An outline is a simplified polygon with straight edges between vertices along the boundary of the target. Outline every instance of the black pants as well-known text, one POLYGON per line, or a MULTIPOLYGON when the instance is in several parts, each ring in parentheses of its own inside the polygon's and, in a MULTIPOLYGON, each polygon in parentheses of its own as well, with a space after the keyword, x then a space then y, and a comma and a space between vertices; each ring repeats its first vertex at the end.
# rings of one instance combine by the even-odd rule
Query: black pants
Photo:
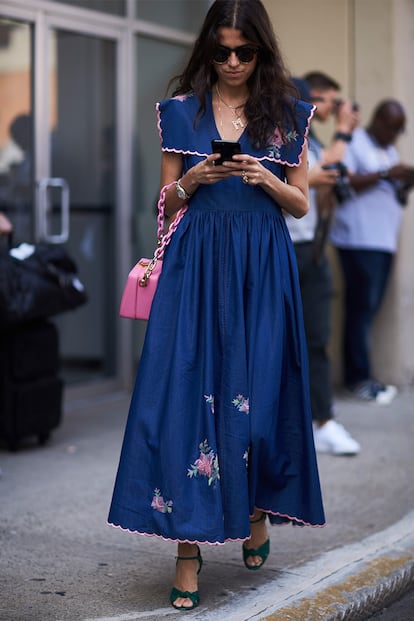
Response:
POLYGON ((324 254, 317 264, 312 258, 312 242, 294 243, 298 266, 302 301, 309 362, 311 407, 313 420, 322 421, 332 419, 332 396, 331 367, 327 349, 331 333, 331 306, 333 291, 333 281, 331 268, 327 258, 324 254))

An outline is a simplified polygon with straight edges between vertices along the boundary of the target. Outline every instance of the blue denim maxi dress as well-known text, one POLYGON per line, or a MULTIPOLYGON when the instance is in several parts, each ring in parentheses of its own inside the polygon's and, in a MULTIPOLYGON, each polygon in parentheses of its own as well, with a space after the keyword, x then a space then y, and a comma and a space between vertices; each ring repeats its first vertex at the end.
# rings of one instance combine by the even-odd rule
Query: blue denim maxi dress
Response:
MULTIPOLYGON (((210 185, 201 185, 189 202, 189 207, 166 252, 159 284, 153 303, 131 403, 108 523, 131 532, 177 541, 216 544, 250 537, 249 517, 257 507, 268 513, 272 523, 321 526, 325 523, 313 439, 309 395, 307 358, 295 255, 281 209, 260 187, 244 184, 239 176, 210 185)), ((184 172, 211 153, 211 140, 220 137, 214 119, 210 93, 205 114, 193 124, 200 104, 195 96, 176 97, 157 104, 161 149, 183 155, 184 172)), ((313 108, 303 102, 296 102, 297 126, 287 131, 284 145, 277 128, 267 148, 255 149, 244 130, 240 140, 243 152, 259 158, 273 173, 283 179, 285 167, 299 165, 313 108)))

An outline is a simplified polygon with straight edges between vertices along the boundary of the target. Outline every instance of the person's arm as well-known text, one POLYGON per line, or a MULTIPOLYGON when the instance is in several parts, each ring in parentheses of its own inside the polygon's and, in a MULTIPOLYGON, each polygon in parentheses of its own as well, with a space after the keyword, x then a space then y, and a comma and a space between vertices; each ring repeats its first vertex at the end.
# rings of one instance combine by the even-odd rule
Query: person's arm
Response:
POLYGON ((196 191, 200 184, 213 184, 230 176, 232 172, 223 166, 214 166, 214 161, 220 158, 220 154, 216 153, 209 155, 203 160, 191 168, 182 176, 183 164, 182 155, 178 153, 163 151, 161 163, 161 188, 180 179, 180 184, 190 198, 184 199, 180 199, 177 194, 176 187, 172 186, 166 193, 166 215, 171 216, 179 210, 191 197, 196 191))
MULTIPOLYGON (((382 180, 389 180, 391 181, 396 180, 404 182, 410 182, 410 168, 402 164, 398 164, 388 169, 364 174, 356 173, 349 176, 351 186, 357 191, 363 191, 375 185, 382 180)), ((414 174, 411 171, 411 180, 414 174)))
POLYGON ((309 168, 308 179, 309 187, 313 187, 318 188, 322 186, 333 186, 337 180, 338 172, 332 169, 327 170, 323 169, 319 162, 314 162, 316 163, 309 168))
POLYGON ((336 115, 335 132, 331 144, 322 151, 322 164, 329 164, 343 160, 347 148, 347 144, 351 141, 353 131, 359 122, 359 112, 353 108, 351 101, 343 101, 339 107, 336 115))
POLYGON ((232 175, 242 177, 244 172, 249 184, 254 185, 259 185, 266 193, 270 195, 279 206, 298 219, 307 213, 309 207, 307 146, 305 145, 302 155, 301 163, 295 167, 286 167, 286 173, 287 183, 281 180, 269 170, 261 164, 261 162, 252 156, 244 154, 233 156, 234 162, 225 162, 223 166, 232 168, 232 175))
POLYGON ((0 212, 0 235, 5 234, 3 235, 7 235, 9 234, 13 231, 13 227, 11 223, 4 213, 0 212))
MULTIPOLYGON (((161 188, 179 179, 181 175, 183 165, 182 160, 182 154, 177 153, 162 151, 161 168, 161 188)), ((185 201, 181 200, 177 194, 176 189, 173 185, 166 193, 166 198, 165 211, 167 216, 172 216, 184 205, 185 201)), ((188 191, 184 184, 183 187, 188 191)))

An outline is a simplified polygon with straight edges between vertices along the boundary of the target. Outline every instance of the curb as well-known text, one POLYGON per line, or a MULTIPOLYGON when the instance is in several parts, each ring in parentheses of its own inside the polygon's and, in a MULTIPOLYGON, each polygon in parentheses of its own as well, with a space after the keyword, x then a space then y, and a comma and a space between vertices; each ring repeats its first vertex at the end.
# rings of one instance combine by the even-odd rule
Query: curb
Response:
POLYGON ((360 542, 323 555, 315 564, 322 563, 322 567, 326 566, 328 570, 326 575, 314 583, 308 593, 297 594, 289 604, 280 604, 272 611, 258 617, 262 621, 363 621, 397 599, 414 586, 414 511, 391 527, 360 542))
POLYGON ((353 600, 332 615, 325 617, 324 621, 339 621, 343 620, 352 621, 361 621, 378 612, 383 608, 397 600, 414 586, 414 561, 411 562, 394 572, 389 576, 379 581, 377 585, 373 588, 362 589, 355 594, 353 600))
POLYGON ((212 612, 199 610, 189 614, 188 618, 204 621, 305 621, 363 621, 397 599, 414 586, 414 510, 394 525, 359 542, 329 551, 305 565, 284 570, 274 579, 255 589, 254 593, 239 598, 230 605, 225 605, 212 612))
POLYGON ((414 560, 410 559, 404 566, 399 567, 389 574, 376 579, 376 583, 372 586, 372 576, 376 574, 376 568, 383 570, 401 562, 404 558, 381 557, 367 564, 365 569, 344 581, 334 585, 322 588, 314 597, 303 598, 289 606, 280 608, 272 614, 260 617, 260 621, 363 621, 401 597, 406 592, 414 586, 414 560))

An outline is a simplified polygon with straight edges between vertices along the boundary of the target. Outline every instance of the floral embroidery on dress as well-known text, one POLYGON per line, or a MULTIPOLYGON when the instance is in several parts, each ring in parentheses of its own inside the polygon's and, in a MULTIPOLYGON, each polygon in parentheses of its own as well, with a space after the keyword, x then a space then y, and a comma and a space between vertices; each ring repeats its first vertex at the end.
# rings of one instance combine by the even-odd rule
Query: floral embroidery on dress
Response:
POLYGON ((199 476, 204 476, 208 477, 208 485, 210 485, 220 478, 219 472, 218 459, 217 455, 215 455, 213 450, 209 447, 207 439, 199 445, 200 455, 187 471, 187 475, 191 478, 199 476))
POLYGON ((160 490, 157 487, 154 491, 154 496, 151 503, 151 507, 156 510, 162 513, 172 513, 173 509, 172 510, 173 500, 164 501, 163 497, 160 490))
POLYGON ((243 395, 239 394, 232 400, 232 404, 241 412, 243 412, 247 414, 249 413, 249 398, 245 398, 243 395))
POLYGON ((171 98, 177 100, 181 102, 185 101, 188 97, 188 95, 185 94, 181 95, 177 95, 171 98))
POLYGON ((245 459, 245 465, 247 469, 248 467, 249 453, 249 449, 248 449, 244 452, 243 457, 244 461, 245 459))
POLYGON ((204 397, 206 401, 206 403, 210 404, 211 411, 214 415, 214 396, 211 394, 207 395, 204 395, 204 397))
POLYGON ((292 142, 297 140, 298 134, 294 129, 286 133, 284 142, 282 136, 278 127, 276 127, 274 133, 268 146, 268 156, 272 157, 275 159, 281 159, 281 148, 284 144, 288 144, 292 142))

